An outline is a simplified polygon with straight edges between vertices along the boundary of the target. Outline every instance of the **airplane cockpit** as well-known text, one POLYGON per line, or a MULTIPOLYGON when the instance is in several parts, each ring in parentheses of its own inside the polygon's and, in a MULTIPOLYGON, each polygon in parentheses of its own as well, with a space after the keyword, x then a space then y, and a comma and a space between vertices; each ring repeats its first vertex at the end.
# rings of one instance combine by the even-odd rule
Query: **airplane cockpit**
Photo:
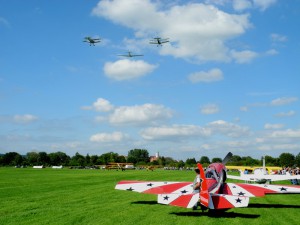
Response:
POLYGON ((214 180, 218 181, 218 177, 216 171, 214 169, 208 168, 207 168, 205 172, 205 177, 207 178, 216 179, 214 180))

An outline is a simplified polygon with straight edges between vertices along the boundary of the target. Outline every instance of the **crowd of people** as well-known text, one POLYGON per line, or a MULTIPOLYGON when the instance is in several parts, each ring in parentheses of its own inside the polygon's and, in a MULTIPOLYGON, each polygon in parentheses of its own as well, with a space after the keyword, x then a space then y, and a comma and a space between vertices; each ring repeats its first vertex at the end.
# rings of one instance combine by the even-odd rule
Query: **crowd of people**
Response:
MULTIPOLYGON (((287 167, 283 167, 282 169, 274 172, 273 174, 284 175, 292 175, 290 176, 296 175, 300 175, 300 171, 299 167, 293 167, 295 168, 287 167)), ((300 180, 296 179, 291 179, 291 183, 294 185, 298 185, 300 184, 300 180)))

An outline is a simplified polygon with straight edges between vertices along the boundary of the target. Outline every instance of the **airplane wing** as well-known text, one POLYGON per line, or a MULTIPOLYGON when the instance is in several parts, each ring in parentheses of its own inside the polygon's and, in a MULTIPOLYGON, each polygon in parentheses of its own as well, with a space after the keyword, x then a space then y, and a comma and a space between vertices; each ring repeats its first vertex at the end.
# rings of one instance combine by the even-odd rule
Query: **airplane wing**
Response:
POLYGON ((167 39, 163 39, 159 42, 164 43, 166 43, 170 41, 167 39))
POLYGON ((276 185, 258 184, 254 184, 234 183, 226 183, 223 190, 224 194, 232 195, 236 196, 253 197, 262 197, 266 195, 267 194, 300 194, 300 186, 292 185, 276 185))
POLYGON ((227 175, 227 178, 235 179, 239 180, 250 181, 263 180, 278 181, 287 180, 296 179, 300 179, 300 175, 292 175, 294 176, 288 175, 264 175, 246 174, 241 174, 241 176, 227 175))
POLYGON ((192 208, 199 200, 199 193, 196 193, 192 194, 188 194, 184 195, 180 194, 159 194, 158 197, 158 203, 163 204, 169 205, 182 207, 187 208, 192 208))
POLYGON ((132 191, 141 193, 156 194, 191 194, 193 191, 193 183, 191 182, 168 182, 164 181, 160 182, 156 181, 119 181, 115 187, 115 189, 121 190, 132 191))

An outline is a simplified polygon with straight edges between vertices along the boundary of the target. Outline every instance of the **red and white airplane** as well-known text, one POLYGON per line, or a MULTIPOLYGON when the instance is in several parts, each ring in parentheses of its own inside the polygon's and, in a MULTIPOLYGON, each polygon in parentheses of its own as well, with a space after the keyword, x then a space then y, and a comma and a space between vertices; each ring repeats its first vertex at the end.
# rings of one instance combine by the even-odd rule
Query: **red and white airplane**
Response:
POLYGON ((256 184, 234 183, 226 183, 227 174, 225 165, 232 155, 232 153, 228 153, 222 163, 214 163, 209 165, 205 172, 204 171, 202 165, 198 163, 197 166, 200 171, 201 185, 199 193, 194 193, 192 182, 181 182, 133 181, 121 181, 116 185, 115 189, 122 190, 140 192, 138 193, 156 194, 158 197, 158 203, 188 208, 191 208, 199 202, 203 211, 204 209, 219 210, 223 210, 238 207, 248 207, 250 197, 261 197, 267 194, 275 194, 300 193, 300 186, 290 185, 276 185, 256 184))

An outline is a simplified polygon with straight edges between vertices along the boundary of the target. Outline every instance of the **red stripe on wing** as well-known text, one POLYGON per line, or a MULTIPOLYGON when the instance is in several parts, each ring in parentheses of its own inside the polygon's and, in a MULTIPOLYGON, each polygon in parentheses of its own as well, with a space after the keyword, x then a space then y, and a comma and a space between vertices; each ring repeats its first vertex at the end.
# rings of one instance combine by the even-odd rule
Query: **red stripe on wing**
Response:
POLYGON ((278 192, 265 188, 256 186, 252 186, 250 183, 250 185, 246 184, 241 184, 243 183, 237 185, 243 188, 252 194, 258 197, 261 197, 265 195, 266 194, 278 193, 278 192))
POLYGON ((141 183, 145 183, 145 181, 141 181, 129 180, 122 180, 124 181, 120 181, 116 184, 120 185, 118 184, 126 184, 141 183))
POLYGON ((188 185, 191 185, 191 182, 181 182, 179 183, 169 184, 163 185, 159 187, 150 188, 142 193, 157 194, 165 194, 172 193, 181 188, 188 185))
POLYGON ((185 209, 188 205, 190 201, 194 194, 190 194, 186 195, 182 195, 170 203, 170 205, 182 207, 185 207, 185 209))

